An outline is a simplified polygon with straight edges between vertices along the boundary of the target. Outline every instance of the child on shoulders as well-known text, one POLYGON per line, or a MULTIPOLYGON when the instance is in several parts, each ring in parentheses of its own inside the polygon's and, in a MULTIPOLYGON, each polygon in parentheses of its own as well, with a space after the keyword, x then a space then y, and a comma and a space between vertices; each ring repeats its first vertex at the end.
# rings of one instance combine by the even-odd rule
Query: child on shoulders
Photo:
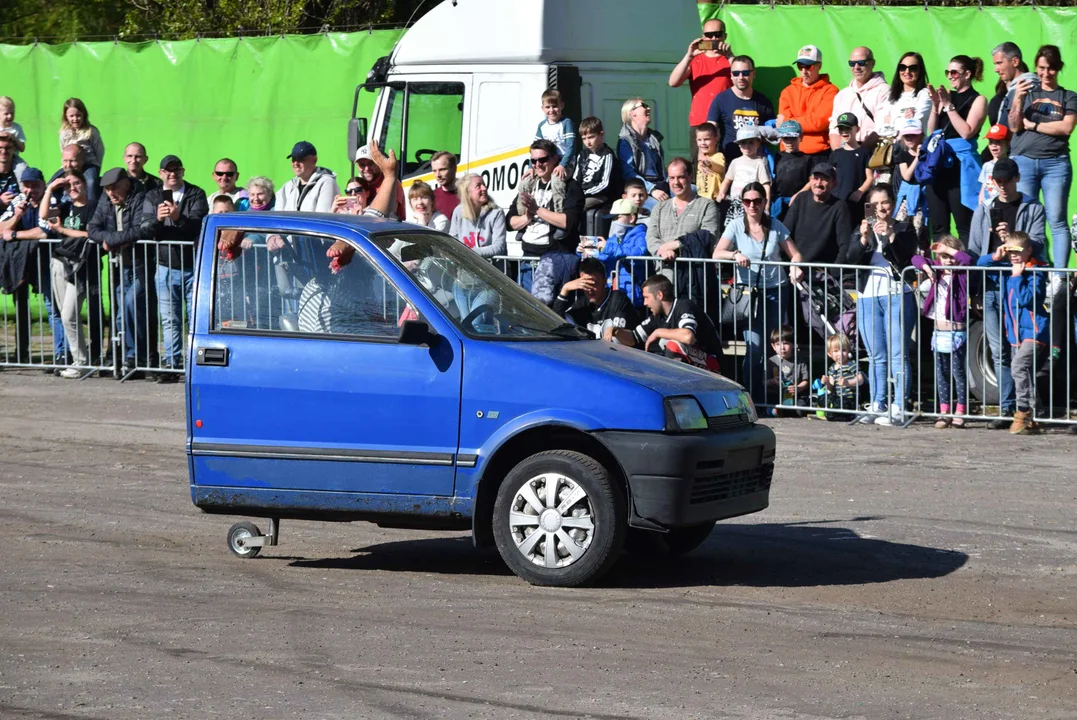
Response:
POLYGON ((570 118, 564 116, 564 103, 559 91, 554 89, 548 89, 541 95, 541 104, 545 119, 538 124, 534 140, 544 139, 553 142, 559 149, 561 156, 561 161, 559 165, 554 171, 554 175, 562 180, 571 175, 576 158, 576 130, 574 124, 570 118))

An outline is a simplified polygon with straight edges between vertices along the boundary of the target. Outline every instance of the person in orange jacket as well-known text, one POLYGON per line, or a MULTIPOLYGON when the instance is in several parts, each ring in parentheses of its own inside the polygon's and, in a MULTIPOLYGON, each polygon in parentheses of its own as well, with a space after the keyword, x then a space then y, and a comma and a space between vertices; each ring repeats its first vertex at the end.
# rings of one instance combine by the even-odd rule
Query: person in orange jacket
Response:
POLYGON ((801 126, 803 134, 800 150, 807 155, 824 154, 830 152, 829 133, 829 122, 838 88, 830 82, 828 74, 821 74, 822 54, 818 47, 809 44, 800 49, 795 63, 798 67, 801 76, 792 79, 789 85, 782 92, 779 99, 778 125, 787 120, 796 120, 801 126))

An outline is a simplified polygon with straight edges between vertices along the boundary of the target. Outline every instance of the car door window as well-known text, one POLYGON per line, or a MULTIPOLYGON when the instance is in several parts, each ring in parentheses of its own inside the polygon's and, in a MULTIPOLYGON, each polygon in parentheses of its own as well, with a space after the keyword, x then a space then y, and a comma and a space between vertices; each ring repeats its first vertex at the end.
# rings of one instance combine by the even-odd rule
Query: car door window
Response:
POLYGON ((336 245, 341 251, 329 253, 337 239, 318 235, 274 233, 247 233, 225 230, 230 244, 240 247, 239 255, 231 258, 218 251, 214 292, 213 327, 216 332, 262 332, 278 334, 322 335, 384 339, 396 339, 401 321, 421 318, 368 257, 350 245, 336 245))

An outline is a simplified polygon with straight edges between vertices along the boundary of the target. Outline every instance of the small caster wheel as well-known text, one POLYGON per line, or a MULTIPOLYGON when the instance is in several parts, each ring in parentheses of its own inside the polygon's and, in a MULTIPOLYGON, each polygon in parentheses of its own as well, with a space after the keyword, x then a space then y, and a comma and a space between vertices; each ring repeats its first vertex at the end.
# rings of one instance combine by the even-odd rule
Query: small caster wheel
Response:
POLYGON ((262 536, 261 532, 257 526, 249 522, 241 521, 232 525, 228 532, 228 549, 236 556, 243 559, 250 559, 258 556, 262 546, 245 544, 248 539, 262 536))

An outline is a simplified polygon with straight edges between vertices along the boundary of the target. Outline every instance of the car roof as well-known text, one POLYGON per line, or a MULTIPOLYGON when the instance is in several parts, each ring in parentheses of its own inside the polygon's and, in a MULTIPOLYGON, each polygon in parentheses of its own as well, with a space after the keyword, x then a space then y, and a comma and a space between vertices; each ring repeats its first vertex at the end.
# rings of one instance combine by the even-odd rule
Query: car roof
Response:
POLYGON ((383 232, 435 232, 430 229, 414 224, 372 216, 337 213, 325 213, 285 211, 256 212, 248 211, 238 211, 207 215, 207 222, 215 227, 258 228, 271 228, 285 224, 290 231, 300 232, 306 229, 314 230, 331 226, 352 228, 367 237, 373 234, 383 232))

